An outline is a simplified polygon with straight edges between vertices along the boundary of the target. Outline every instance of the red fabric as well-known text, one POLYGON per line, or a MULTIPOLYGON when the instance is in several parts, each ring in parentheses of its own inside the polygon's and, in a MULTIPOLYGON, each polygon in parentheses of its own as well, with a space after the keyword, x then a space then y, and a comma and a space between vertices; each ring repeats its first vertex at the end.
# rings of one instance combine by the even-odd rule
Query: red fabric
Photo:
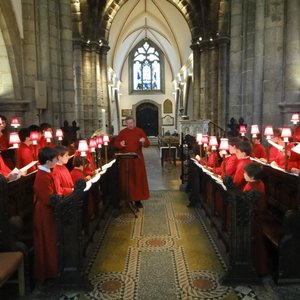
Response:
MULTIPOLYGON (((17 151, 17 166, 19 169, 24 167, 33 161, 34 161, 34 155, 32 151, 32 148, 24 143, 21 143, 17 151)), ((28 171, 28 173, 32 172, 36 170, 36 166, 32 166, 28 171)))
POLYGON ((276 156, 275 159, 276 164, 277 162, 278 167, 282 168, 283 170, 285 167, 285 154, 283 152, 279 151, 278 151, 276 156))
POLYGON ((35 145, 31 144, 30 146, 31 152, 32 150, 34 160, 38 160, 38 155, 39 151, 41 148, 41 146, 39 144, 35 145))
POLYGON ((5 150, 9 148, 9 140, 7 136, 7 135, 2 133, 2 135, 0 137, 0 150, 5 150))
POLYGON ((57 275, 58 267, 57 244, 56 224, 53 209, 50 205, 50 201, 49 196, 56 193, 52 175, 42 170, 38 170, 34 184, 34 189, 35 197, 34 202, 35 206, 34 213, 34 276, 37 281, 42 282, 49 278, 55 278, 57 275))
POLYGON ((254 214, 254 254, 254 264, 256 271, 259 275, 265 275, 269 273, 268 260, 268 255, 265 243, 262 227, 262 223, 263 213, 265 209, 266 205, 265 196, 265 188, 264 183, 260 180, 252 182, 247 182, 247 183, 243 191, 248 192, 252 190, 256 190, 260 192, 261 196, 256 206, 254 214))
POLYGON ((271 162, 276 161, 276 157, 279 151, 278 149, 273 146, 271 146, 269 150, 269 161, 271 162))
POLYGON ((290 171, 293 167, 294 168, 300 169, 300 154, 297 153, 293 151, 291 151, 291 155, 288 162, 288 168, 290 171))
POLYGON ((222 176, 223 177, 224 175, 229 176, 233 176, 236 170, 237 165, 238 161, 236 154, 232 154, 232 155, 225 158, 223 162, 222 162, 220 167, 216 168, 216 173, 222 176), (223 173, 223 168, 224 162, 225 160, 225 172, 226 174, 223 173))
POLYGON ((211 152, 208 156, 207 163, 206 165, 206 161, 203 159, 202 158, 199 162, 203 165, 208 167, 213 168, 215 162, 215 167, 219 167, 220 163, 219 165, 219 158, 217 153, 215 152, 211 152))
POLYGON ((249 157, 245 157, 247 158, 238 159, 236 170, 235 175, 234 173, 233 181, 236 186, 241 190, 243 190, 243 189, 246 184, 246 182, 244 178, 244 166, 250 163, 251 163, 251 161, 249 157))
POLYGON ((70 194, 73 190, 74 185, 73 182, 71 175, 69 171, 66 167, 65 165, 56 164, 54 168, 53 169, 52 174, 54 181, 56 192, 59 195, 66 195, 70 194))
POLYGON ((1 155, 0 156, 0 173, 5 177, 6 177, 10 174, 11 170, 12 169, 8 168, 4 162, 4 161, 1 155))
POLYGON ((83 171, 77 168, 73 168, 71 172, 70 172, 72 180, 73 180, 74 186, 75 184, 77 181, 77 180, 82 179, 86 180, 85 179, 85 177, 83 171))
MULTIPOLYGON (((96 168, 95 162, 93 157, 91 153, 90 152, 86 152, 86 158, 88 161, 89 162, 87 166, 86 164, 85 171, 85 175, 88 176, 94 176, 96 168)), ((74 157, 79 156, 82 154, 77 150, 76 150, 74 154, 74 157)))
POLYGON ((39 139, 38 144, 39 148, 48 147, 54 147, 55 145, 52 141, 49 143, 47 142, 45 137, 43 136, 41 136, 40 141, 39 139))
POLYGON ((250 156, 256 158, 260 159, 261 158, 265 158, 265 159, 267 158, 266 151, 263 145, 261 144, 253 144, 252 151, 250 156))
MULTIPOLYGON (((146 171, 142 149, 142 145, 139 141, 141 137, 145 138, 144 147, 148 147, 150 144, 148 139, 146 135, 142 129, 136 127, 132 129, 126 128, 122 130, 116 138, 114 144, 115 147, 121 149, 122 153, 134 152, 138 154, 138 158, 128 159, 129 179, 129 200, 136 201, 145 200, 149 198, 149 191, 146 171), (126 146, 122 148, 120 144, 121 140, 125 140, 126 146)), ((126 193, 126 164, 125 159, 120 159, 120 167, 121 189, 123 195, 127 194, 126 193)))

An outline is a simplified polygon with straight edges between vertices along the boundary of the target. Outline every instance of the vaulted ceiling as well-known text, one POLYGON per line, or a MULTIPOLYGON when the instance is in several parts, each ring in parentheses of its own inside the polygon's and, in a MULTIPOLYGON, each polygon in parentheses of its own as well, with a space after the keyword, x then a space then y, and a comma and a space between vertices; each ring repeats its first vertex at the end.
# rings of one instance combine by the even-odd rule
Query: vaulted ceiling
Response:
POLYGON ((228 5, 229 0, 105 0, 70 0, 72 5, 74 38, 94 41, 108 44, 110 48, 108 55, 108 64, 116 73, 118 77, 122 71, 122 68, 131 49, 140 41, 146 37, 152 40, 160 47, 171 67, 173 75, 184 65, 189 58, 191 51, 190 47, 200 36, 207 39, 221 31, 226 31, 229 25, 225 23, 220 23, 219 18, 224 10, 223 7, 228 5))

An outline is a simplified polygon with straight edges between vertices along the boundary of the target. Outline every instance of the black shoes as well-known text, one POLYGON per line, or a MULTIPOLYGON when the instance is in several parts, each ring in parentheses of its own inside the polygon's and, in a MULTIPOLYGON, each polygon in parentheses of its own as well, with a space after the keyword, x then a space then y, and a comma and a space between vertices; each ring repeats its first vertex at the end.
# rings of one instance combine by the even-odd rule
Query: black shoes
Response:
POLYGON ((138 208, 143 208, 143 203, 142 205, 141 201, 135 201, 135 206, 138 208))

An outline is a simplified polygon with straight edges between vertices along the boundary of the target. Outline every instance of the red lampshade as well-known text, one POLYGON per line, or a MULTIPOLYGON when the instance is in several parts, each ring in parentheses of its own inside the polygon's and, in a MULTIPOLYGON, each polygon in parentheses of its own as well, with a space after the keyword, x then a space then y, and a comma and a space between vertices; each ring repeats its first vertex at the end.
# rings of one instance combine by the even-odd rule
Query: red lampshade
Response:
POLYGON ((264 137, 265 135, 267 140, 272 139, 270 138, 274 135, 273 128, 272 126, 266 126, 264 133, 264 137))
POLYGON ((62 140, 64 135, 63 136, 63 132, 62 129, 56 129, 56 134, 55 135, 57 139, 61 141, 62 140))
POLYGON ((220 141, 219 150, 227 150, 225 151, 229 150, 229 147, 228 138, 221 138, 220 141))
POLYGON ((33 145, 37 145, 37 143, 39 139, 39 133, 37 131, 34 131, 30 132, 30 140, 32 141, 33 145))
POLYGON ((103 140, 101 136, 97 136, 96 139, 97 146, 98 148, 102 148, 103 140))
POLYGON ((291 122, 296 125, 300 120, 299 115, 299 113, 295 113, 293 114, 292 115, 291 122))
POLYGON ((283 128, 282 129, 281 137, 282 137, 284 141, 284 142, 288 142, 289 141, 289 137, 293 136, 292 135, 291 129, 287 127, 283 128))
POLYGON ((52 135, 52 131, 51 130, 47 130, 45 131, 44 132, 44 136, 47 142, 50 143, 53 136, 52 135))
POLYGON ((109 141, 109 136, 108 135, 104 135, 103 137, 103 141, 104 145, 108 145, 108 144, 110 140, 109 141))
POLYGON ((216 150, 216 148, 218 145, 218 144, 216 136, 210 136, 209 141, 209 146, 213 147, 212 148, 212 150, 216 150))
POLYGON ((200 145, 202 144, 202 133, 197 133, 196 138, 197 143, 200 145))
POLYGON ((260 133, 258 125, 251 125, 251 134, 253 138, 255 138, 258 136, 256 135, 260 133))
POLYGON ((15 128, 16 130, 20 125, 20 123, 18 118, 13 118, 11 122, 11 126, 15 128))
POLYGON ((86 152, 89 150, 88 145, 86 140, 80 140, 78 146, 78 150, 81 154, 81 156, 86 156, 86 152))
POLYGON ((208 135, 202 135, 202 143, 204 146, 205 147, 208 145, 209 139, 208 135))
POLYGON ((12 132, 11 134, 10 132, 9 139, 9 144, 13 145, 13 148, 18 148, 18 146, 21 142, 19 136, 17 132, 12 132))
POLYGON ((246 126, 244 125, 240 125, 239 132, 241 135, 241 136, 245 136, 245 134, 247 131, 246 126))
POLYGON ((91 152, 95 152, 95 147, 96 149, 97 145, 96 139, 90 139, 89 142, 89 148, 91 152))

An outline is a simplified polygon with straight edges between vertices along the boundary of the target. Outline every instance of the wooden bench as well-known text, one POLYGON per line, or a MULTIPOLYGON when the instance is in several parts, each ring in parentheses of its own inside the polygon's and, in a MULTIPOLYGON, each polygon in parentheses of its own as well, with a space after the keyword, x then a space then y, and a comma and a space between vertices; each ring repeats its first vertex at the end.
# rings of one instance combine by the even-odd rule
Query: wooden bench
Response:
POLYGON ((20 252, 0 252, 0 288, 5 284, 16 271, 18 272, 18 277, 17 281, 15 280, 10 280, 9 282, 13 283, 17 282, 19 287, 19 295, 24 297, 25 293, 25 288, 24 267, 23 254, 20 252))

